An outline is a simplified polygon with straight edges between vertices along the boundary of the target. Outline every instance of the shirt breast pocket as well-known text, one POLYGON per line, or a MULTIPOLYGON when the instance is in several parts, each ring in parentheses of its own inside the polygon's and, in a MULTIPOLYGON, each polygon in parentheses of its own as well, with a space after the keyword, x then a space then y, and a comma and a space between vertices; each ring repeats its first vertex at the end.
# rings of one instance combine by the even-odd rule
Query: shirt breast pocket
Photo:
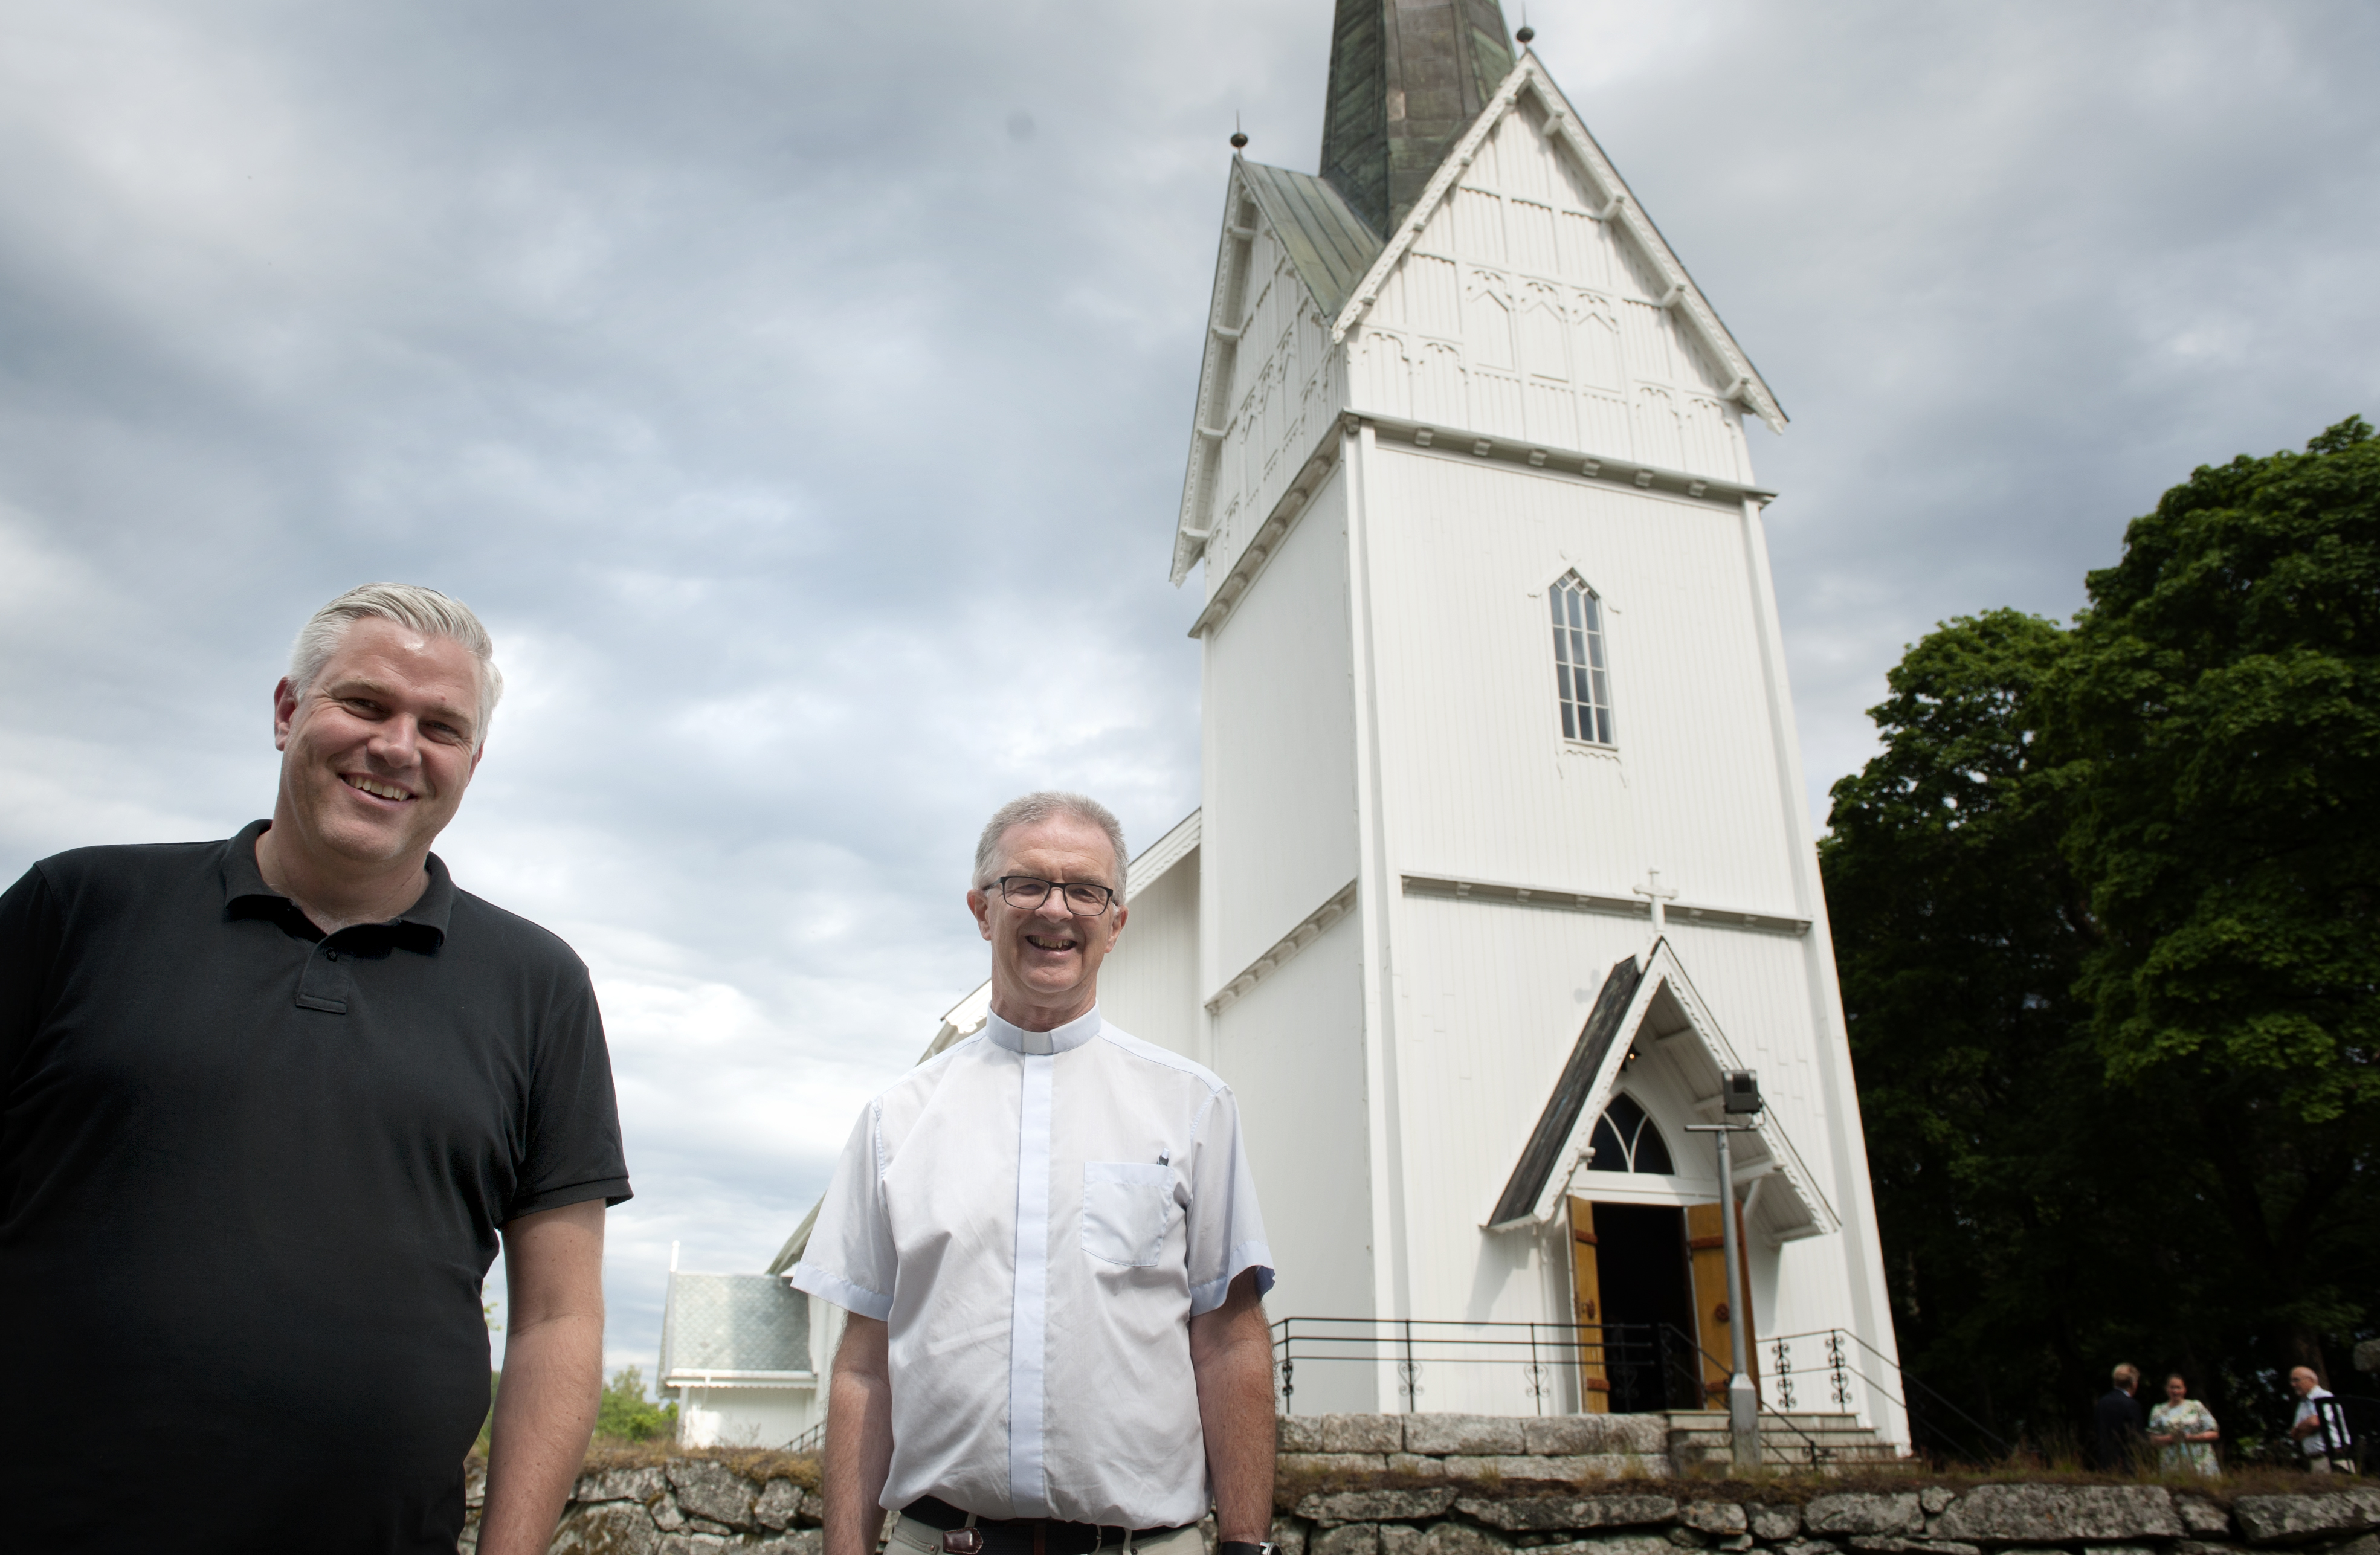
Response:
POLYGON ((1105 1262, 1126 1267, 1150 1267, 1159 1260, 1165 1234, 1173 1173, 1168 1166, 1154 1163, 1087 1161, 1085 1166, 1081 1245, 1086 1253, 1105 1262))

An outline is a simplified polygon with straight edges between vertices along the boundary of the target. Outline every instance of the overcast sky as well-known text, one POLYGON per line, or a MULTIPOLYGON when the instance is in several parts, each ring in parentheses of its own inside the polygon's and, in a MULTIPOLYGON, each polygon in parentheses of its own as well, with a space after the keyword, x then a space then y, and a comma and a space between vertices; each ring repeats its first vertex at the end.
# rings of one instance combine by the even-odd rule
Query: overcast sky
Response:
MULTIPOLYGON (((1316 166, 1331 12, 1328 0, 870 5, 523 0, 506 6, 5 0, 0 31, 0 877, 75 844, 219 837, 271 808, 269 698, 297 625, 327 597, 370 577, 427 582, 469 601, 490 623, 510 686, 480 776, 441 850, 463 885, 558 929, 593 966, 611 1034, 638 1198, 611 1218, 611 1363, 653 1366, 670 1243, 698 1270, 757 1270, 804 1213, 862 1099, 910 1062, 986 962, 959 900, 975 829, 1004 797, 1052 783, 1106 796, 1139 846, 1197 804, 1196 590, 1165 584, 1235 111, 1259 160, 1316 166)), ((2368 5, 1531 3, 1537 51, 1794 418, 1782 439, 1755 430, 1813 805, 1872 747, 1865 716, 1900 648, 1942 617, 2007 604, 2064 616, 2134 516, 2198 463, 2294 445, 2353 411, 2376 416, 2380 12, 2368 5)))

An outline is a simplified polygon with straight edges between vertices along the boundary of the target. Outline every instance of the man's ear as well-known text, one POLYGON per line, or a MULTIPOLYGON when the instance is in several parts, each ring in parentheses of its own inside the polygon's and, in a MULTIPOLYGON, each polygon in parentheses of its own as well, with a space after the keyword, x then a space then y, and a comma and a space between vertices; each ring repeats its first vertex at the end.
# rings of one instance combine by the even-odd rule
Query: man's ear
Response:
POLYGON ((1120 897, 1116 899, 1113 919, 1111 929, 1109 949, 1112 950, 1119 937, 1128 916, 1128 908, 1120 897))
POLYGON ((290 678, 285 676, 276 685, 273 695, 274 708, 273 736, 276 750, 285 750, 299 701, 290 678))
POLYGON ((966 893, 966 902, 970 911, 978 921, 981 937, 988 942, 991 939, 992 933, 989 918, 989 899, 979 891, 971 888, 966 893))

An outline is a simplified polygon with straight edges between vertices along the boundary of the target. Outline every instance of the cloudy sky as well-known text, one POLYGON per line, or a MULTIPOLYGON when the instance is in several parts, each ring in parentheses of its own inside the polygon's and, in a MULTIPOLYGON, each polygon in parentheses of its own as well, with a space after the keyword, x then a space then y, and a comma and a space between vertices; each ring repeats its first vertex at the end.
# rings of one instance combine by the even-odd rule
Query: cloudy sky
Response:
MULTIPOLYGON (((298 623, 324 598, 368 577, 432 583, 488 618, 512 688, 463 818, 440 845, 463 884, 562 931, 593 966, 610 1025, 638 1197, 611 1222, 612 1363, 652 1366, 670 1244, 692 1269, 757 1270, 814 1197, 856 1106, 915 1055, 985 960, 958 900, 974 829, 1002 798, 1050 783, 1104 794, 1145 843, 1197 803, 1195 598, 1164 581, 1235 112, 1263 161, 1315 166, 1331 10, 1326 0, 1013 0, 1002 6, 589 0, 328 7, 288 0, 4 0, 0 39, 0 874, 73 844, 221 836, 270 808, 269 695, 298 623)), ((1794 417, 1783 439, 1756 431, 1813 804, 1871 747, 1864 715, 1903 644, 1944 616, 2008 603, 2063 616, 2134 516, 2197 463, 2291 445, 2355 410, 2377 416, 2380 11, 2366 5, 1532 3, 1539 53, 1794 417)))

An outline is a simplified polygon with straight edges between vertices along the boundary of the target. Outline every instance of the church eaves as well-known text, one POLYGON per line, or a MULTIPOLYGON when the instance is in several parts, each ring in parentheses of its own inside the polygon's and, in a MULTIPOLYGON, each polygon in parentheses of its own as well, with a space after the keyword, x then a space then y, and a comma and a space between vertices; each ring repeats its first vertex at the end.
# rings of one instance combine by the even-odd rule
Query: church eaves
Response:
POLYGON ((1499 0, 1337 0, 1320 173, 1373 231, 1385 235, 1405 218, 1453 144, 1480 115, 1515 63, 1499 0))

